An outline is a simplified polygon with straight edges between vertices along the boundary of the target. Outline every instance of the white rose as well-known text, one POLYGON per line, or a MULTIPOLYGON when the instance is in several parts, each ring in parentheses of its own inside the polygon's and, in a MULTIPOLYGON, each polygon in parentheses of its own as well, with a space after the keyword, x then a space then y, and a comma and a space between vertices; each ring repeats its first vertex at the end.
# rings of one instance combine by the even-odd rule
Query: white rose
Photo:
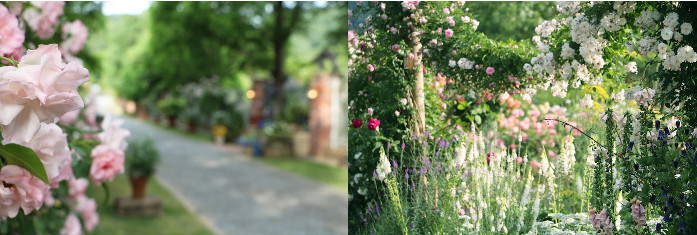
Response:
POLYGON ((692 31, 692 25, 689 23, 683 23, 680 28, 681 28, 681 34, 685 35, 689 35, 692 31))
POLYGON ((664 40, 668 41, 672 38, 673 34, 673 31, 671 30, 672 29, 667 27, 661 30, 661 36, 664 40))

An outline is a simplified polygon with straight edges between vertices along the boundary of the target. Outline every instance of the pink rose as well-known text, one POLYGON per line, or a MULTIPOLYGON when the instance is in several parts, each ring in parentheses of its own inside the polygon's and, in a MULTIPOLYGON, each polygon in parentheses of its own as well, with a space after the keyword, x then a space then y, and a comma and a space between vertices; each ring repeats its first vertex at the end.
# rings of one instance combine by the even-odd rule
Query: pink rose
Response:
POLYGON ((113 148, 122 150, 123 152, 127 147, 127 142, 124 140, 130 135, 130 131, 121 127, 123 120, 112 120, 111 116, 107 116, 102 123, 102 130, 104 131, 98 134, 98 139, 103 145, 107 145, 113 148))
POLYGON ((72 169, 71 165, 72 159, 72 154, 68 147, 67 139, 67 135, 62 132, 62 129, 55 124, 51 124, 41 123, 39 129, 36 134, 27 145, 30 149, 34 150, 43 163, 50 183, 52 188, 57 188, 60 181, 67 180, 72 177, 72 169))
POLYGON ((453 35, 453 30, 451 29, 446 29, 445 32, 445 37, 448 38, 452 37, 453 35))
POLYGON ((2 186, 0 186, 0 218, 14 218, 21 207, 25 214, 28 214, 34 210, 38 210, 41 206, 45 197, 49 192, 49 186, 33 175, 27 170, 21 167, 14 165, 8 165, 0 169, 0 181, 2 181, 2 186))
POLYGON ((367 125, 370 130, 376 130, 380 124, 380 121, 376 119, 372 118, 368 121, 367 125))
POLYGON ((93 158, 92 164, 90 170, 90 177, 95 184, 100 185, 105 181, 112 181, 115 175, 124 172, 124 152, 120 149, 111 147, 107 145, 102 144, 95 147, 92 151, 91 157, 93 158))
POLYGON ((399 45, 395 44, 392 46, 392 50, 396 52, 399 52, 399 45))
POLYGON ((75 206, 73 208, 74 211, 81 213, 84 222, 85 227, 88 232, 91 232, 94 228, 99 222, 99 216, 96 210, 97 206, 95 200, 82 195, 77 198, 75 206))
POLYGON ((450 14, 450 9, 448 8, 444 8, 443 11, 444 14, 450 14))
POLYGON ((393 27, 392 28, 391 26, 390 31, 392 34, 396 34, 397 33, 397 29, 393 27))
POLYGON ((59 22, 59 17, 64 14, 63 9, 65 2, 31 2, 33 6, 41 9, 41 12, 35 8, 29 8, 24 11, 23 15, 29 26, 36 35, 41 39, 48 39, 52 37, 55 32, 55 27, 59 22))
POLYGON ((24 31, 20 29, 17 17, 10 12, 5 6, 0 5, 0 55, 6 55, 8 56, 15 52, 19 49, 21 52, 22 44, 25 39, 24 31))
POLYGON ((21 58, 18 67, 8 66, 0 68, 0 125, 3 137, 8 141, 17 143, 28 142, 38 130, 41 122, 53 122, 55 118, 61 116, 70 111, 82 108, 84 105, 80 96, 77 91, 77 87, 89 80, 89 73, 82 65, 75 63, 62 64, 60 52, 55 44, 41 45, 35 50, 29 50, 27 54, 21 58))
POLYGON ((81 226, 80 222, 77 217, 74 213, 70 213, 67 217, 64 226, 61 230, 60 234, 63 235, 80 235, 82 231, 81 230, 81 226))
POLYGON ((348 32, 348 40, 351 40, 355 37, 354 32, 353 30, 349 31, 348 32))
POLYGON ((488 75, 493 75, 495 71, 496 70, 492 67, 487 67, 486 72, 488 75))
POLYGON ((62 36, 63 40, 63 44, 61 44, 61 49, 68 52, 72 54, 76 54, 81 51, 83 47, 87 40, 88 34, 88 29, 81 21, 77 20, 76 21, 67 23, 62 26, 63 35, 62 36))
POLYGON ((375 111, 371 108, 367 108, 369 109, 367 110, 369 115, 372 116, 374 112, 375 111))
POLYGON ((374 66, 371 64, 370 63, 367 67, 370 72, 373 72, 374 70, 374 66))
POLYGON ((76 198, 81 195, 83 195, 89 183, 87 179, 82 178, 78 179, 73 178, 68 181, 68 184, 69 188, 68 195, 72 198, 76 198))
POLYGON ((517 157, 516 160, 516 162, 520 164, 521 162, 522 164, 523 158, 521 157, 517 157))
POLYGON ((79 117, 80 111, 82 110, 78 109, 73 111, 68 112, 59 118, 59 122, 62 124, 66 125, 70 125, 74 123, 79 117))

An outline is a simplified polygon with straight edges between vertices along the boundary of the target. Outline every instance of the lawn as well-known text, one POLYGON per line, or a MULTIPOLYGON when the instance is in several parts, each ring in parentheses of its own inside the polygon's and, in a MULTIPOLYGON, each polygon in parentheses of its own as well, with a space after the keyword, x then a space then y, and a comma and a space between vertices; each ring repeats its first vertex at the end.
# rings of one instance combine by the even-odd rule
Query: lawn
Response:
POLYGON ((112 182, 107 183, 111 193, 108 205, 104 205, 105 193, 104 189, 95 185, 91 184, 87 191, 87 196, 95 198, 98 204, 98 210, 100 217, 100 223, 92 234, 202 234, 214 234, 194 215, 189 211, 165 188, 155 180, 151 178, 148 183, 147 188, 147 194, 156 196, 160 198, 163 204, 163 215, 156 217, 137 217, 121 218, 115 216, 114 201, 115 197, 120 196, 130 196, 131 190, 126 176, 122 174, 117 176, 112 182))
POLYGON ((290 158, 286 157, 284 158, 260 158, 260 162, 262 162, 276 167, 280 169, 300 175, 307 178, 327 184, 344 191, 344 192, 348 192, 348 169, 334 167, 304 159, 290 158))

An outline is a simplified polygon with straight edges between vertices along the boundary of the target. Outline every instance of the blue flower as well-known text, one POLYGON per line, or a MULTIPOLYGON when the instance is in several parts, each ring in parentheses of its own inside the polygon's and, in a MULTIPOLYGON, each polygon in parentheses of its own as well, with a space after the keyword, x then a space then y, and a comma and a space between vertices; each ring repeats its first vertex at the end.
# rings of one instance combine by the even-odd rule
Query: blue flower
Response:
POLYGON ((658 140, 663 140, 664 138, 664 130, 659 130, 658 133, 658 140))
POLYGON ((661 229, 661 223, 657 223, 656 228, 656 233, 660 233, 661 229))
POLYGON ((676 127, 679 128, 680 128, 681 124, 679 120, 677 120, 676 123, 676 127))
POLYGON ((681 158, 686 156, 686 150, 682 149, 684 150, 681 150, 681 155, 680 156, 681 158))
POLYGON ((665 135, 670 135, 670 130, 666 127, 664 127, 664 132, 667 134, 665 135))
POLYGON ((685 222, 680 222, 679 225, 678 233, 686 233, 685 226, 685 222))
POLYGON ((627 150, 631 152, 633 148, 634 144, 634 142, 632 141, 630 141, 629 145, 627 149, 627 150))
POLYGON ((661 121, 657 120, 655 122, 655 129, 658 130, 660 129, 660 122, 661 121))

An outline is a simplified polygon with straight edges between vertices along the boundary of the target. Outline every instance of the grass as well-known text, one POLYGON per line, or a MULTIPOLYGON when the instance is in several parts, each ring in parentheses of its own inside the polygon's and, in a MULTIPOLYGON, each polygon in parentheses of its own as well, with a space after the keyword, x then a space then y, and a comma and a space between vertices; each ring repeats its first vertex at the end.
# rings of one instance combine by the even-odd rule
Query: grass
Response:
POLYGON ((109 201, 107 205, 104 204, 105 196, 104 188, 91 184, 87 190, 87 195, 97 201, 100 222, 96 228, 91 234, 112 234, 116 235, 121 234, 214 234, 195 216, 190 212, 166 189, 153 178, 148 181, 147 190, 147 195, 157 196, 162 201, 163 207, 163 215, 156 217, 129 217, 123 218, 115 216, 114 199, 119 196, 124 197, 130 197, 131 193, 130 184, 124 174, 120 174, 113 181, 107 183, 110 193, 109 201))
POLYGON ((327 184, 344 191, 344 192, 348 192, 348 173, 347 169, 334 167, 319 163, 304 159, 290 158, 286 157, 280 158, 266 158, 262 157, 259 161, 286 171, 291 172, 316 181, 327 184))

